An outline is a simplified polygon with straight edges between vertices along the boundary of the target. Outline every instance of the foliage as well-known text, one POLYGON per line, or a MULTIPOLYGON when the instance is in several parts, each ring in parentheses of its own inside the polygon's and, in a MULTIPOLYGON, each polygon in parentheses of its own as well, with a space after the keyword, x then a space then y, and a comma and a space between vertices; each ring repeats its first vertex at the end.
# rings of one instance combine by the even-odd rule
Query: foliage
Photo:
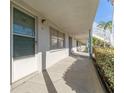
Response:
POLYGON ((109 22, 101 22, 96 26, 98 27, 104 29, 102 30, 106 30, 109 29, 107 30, 112 31, 112 21, 107 21, 109 22))
MULTIPOLYGON (((106 31, 110 30, 108 31, 112 32, 112 21, 107 21, 109 22, 101 22, 96 26, 102 29, 101 31, 105 32, 104 33, 104 40, 105 42, 106 32, 106 31)), ((104 42, 104 46, 105 48, 105 44, 104 42)))
POLYGON ((106 47, 110 47, 110 44, 106 42, 95 37, 93 37, 92 40, 93 46, 96 47, 104 47, 104 43, 106 47))
POLYGON ((95 46, 94 51, 95 55, 96 63, 100 69, 104 77, 109 84, 112 89, 114 89, 114 49, 112 48, 96 48, 95 46))

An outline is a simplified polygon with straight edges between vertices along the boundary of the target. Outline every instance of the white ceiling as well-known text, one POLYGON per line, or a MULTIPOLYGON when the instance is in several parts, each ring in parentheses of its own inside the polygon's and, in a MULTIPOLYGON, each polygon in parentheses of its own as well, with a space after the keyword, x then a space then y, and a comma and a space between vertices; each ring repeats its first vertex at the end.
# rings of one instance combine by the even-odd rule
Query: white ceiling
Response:
POLYGON ((98 0, 22 0, 26 3, 35 9, 40 12, 47 18, 60 27, 71 34, 76 38, 84 42, 86 42, 88 35, 89 29, 93 28, 92 27, 93 22, 96 12, 96 11, 98 4, 98 0))

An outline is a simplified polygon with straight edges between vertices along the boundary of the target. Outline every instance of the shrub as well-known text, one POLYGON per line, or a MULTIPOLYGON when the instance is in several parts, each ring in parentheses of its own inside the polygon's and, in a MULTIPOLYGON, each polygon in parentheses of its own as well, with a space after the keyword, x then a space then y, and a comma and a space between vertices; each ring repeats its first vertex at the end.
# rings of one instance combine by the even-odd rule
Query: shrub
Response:
POLYGON ((114 89, 114 49, 112 48, 96 48, 95 46, 94 50, 96 62, 97 66, 99 67, 101 71, 103 76, 109 84, 110 88, 114 89))

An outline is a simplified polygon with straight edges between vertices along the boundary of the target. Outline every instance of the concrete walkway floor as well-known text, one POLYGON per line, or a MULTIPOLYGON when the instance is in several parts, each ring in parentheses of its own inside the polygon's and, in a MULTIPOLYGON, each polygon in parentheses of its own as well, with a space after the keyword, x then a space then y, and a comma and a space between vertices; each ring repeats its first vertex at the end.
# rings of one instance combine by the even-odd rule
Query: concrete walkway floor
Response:
POLYGON ((16 87, 11 90, 11 93, 106 93, 104 89, 100 83, 94 67, 92 63, 91 59, 85 56, 84 57, 78 56, 72 56, 74 57, 69 57, 64 59, 53 66, 49 68, 45 71, 42 72, 44 73, 40 73, 34 76, 22 84, 16 87))

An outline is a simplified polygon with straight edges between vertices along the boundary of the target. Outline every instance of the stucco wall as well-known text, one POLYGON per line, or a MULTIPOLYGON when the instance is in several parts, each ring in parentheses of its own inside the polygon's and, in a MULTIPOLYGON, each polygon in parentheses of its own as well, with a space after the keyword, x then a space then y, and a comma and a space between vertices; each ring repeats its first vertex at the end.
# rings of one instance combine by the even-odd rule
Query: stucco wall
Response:
POLYGON ((65 48, 61 49, 51 50, 46 52, 46 68, 47 68, 58 62, 63 59, 69 56, 69 49, 68 40, 68 36, 66 33, 65 40, 65 48))
MULTIPOLYGON (((50 50, 50 32, 49 27, 50 29, 51 24, 47 22, 46 24, 41 24, 40 22, 42 21, 39 21, 39 25, 38 36, 38 53, 42 53, 42 60, 41 64, 40 71, 49 67, 56 63, 64 58, 65 58, 69 55, 68 52, 69 51, 68 48, 68 37, 67 33, 64 32, 62 33, 65 33, 65 48, 59 49, 50 50)), ((61 30, 56 27, 58 30, 62 32, 62 30, 61 30)), ((52 28, 53 27, 54 27, 56 26, 53 26, 55 24, 52 24, 52 28)))
POLYGON ((27 57, 19 59, 14 60, 13 65, 13 73, 12 71, 13 75, 12 82, 16 81, 36 71, 37 71, 37 60, 36 62, 35 57, 31 56, 29 57, 27 57))

